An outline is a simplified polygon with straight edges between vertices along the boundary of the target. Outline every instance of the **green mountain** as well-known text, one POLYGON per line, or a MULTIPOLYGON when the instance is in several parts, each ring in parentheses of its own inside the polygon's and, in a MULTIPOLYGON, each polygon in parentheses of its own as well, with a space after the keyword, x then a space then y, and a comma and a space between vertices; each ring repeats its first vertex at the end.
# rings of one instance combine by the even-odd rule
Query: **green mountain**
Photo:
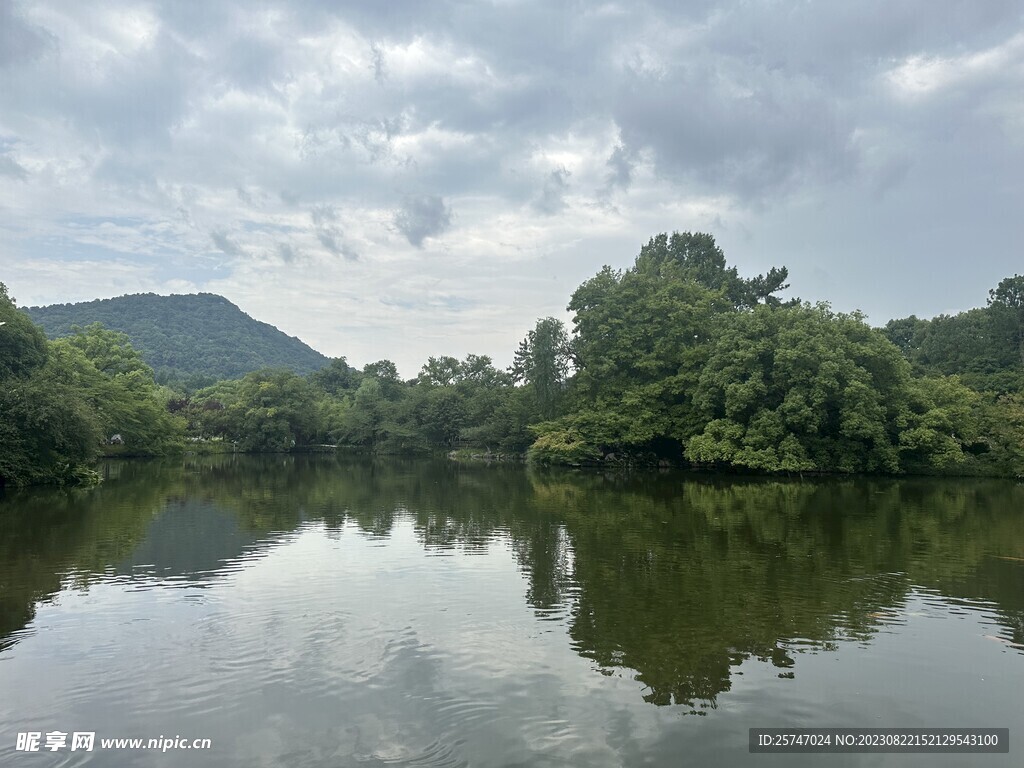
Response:
POLYGON ((255 320, 222 296, 207 293, 164 296, 149 293, 78 303, 25 308, 26 313, 52 338, 70 335, 74 327, 99 322, 108 328, 126 333, 145 361, 153 367, 159 382, 195 387, 205 386, 218 380, 240 377, 249 372, 263 368, 288 368, 299 373, 307 373, 325 367, 327 358, 298 339, 287 335, 272 325, 255 320))

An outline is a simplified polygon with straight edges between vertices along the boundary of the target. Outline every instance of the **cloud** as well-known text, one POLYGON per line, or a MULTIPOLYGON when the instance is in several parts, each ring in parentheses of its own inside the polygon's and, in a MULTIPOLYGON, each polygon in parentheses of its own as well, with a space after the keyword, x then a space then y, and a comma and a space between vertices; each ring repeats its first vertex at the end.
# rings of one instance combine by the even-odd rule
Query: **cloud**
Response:
POLYGON ((665 76, 630 72, 617 97, 616 118, 625 148, 633 154, 651 149, 659 172, 682 183, 695 183, 706 189, 722 189, 746 199, 788 192, 793 183, 814 183, 847 174, 856 164, 849 139, 857 123, 824 86, 801 79, 792 79, 765 68, 754 71, 725 60, 715 67, 701 63, 672 66, 665 76))
POLYGON ((340 232, 332 229, 322 229, 317 231, 317 239, 332 255, 339 256, 349 260, 358 260, 358 253, 348 246, 344 241, 340 232))
POLYGON ((370 47, 372 58, 371 65, 371 69, 374 75, 374 80, 379 84, 383 84, 387 77, 387 71, 385 55, 380 45, 376 43, 372 43, 370 47))
POLYGON ((440 196, 430 195, 409 197, 405 200, 402 208, 397 211, 394 217, 394 224, 413 246, 420 248, 426 238, 439 236, 451 227, 451 210, 440 196))
POLYGON ((568 189, 568 179, 571 175, 570 171, 564 167, 560 167, 551 171, 546 177, 540 194, 534 202, 534 209, 545 215, 552 215, 562 212, 566 207, 564 197, 568 189))
POLYGON ((317 240, 331 255, 353 261, 359 258, 358 252, 346 243, 342 230, 336 224, 339 219, 339 211, 331 205, 324 204, 312 207, 310 215, 314 225, 314 229, 317 240))
POLYGON ((4 154, 0 156, 0 175, 9 176, 19 180, 24 180, 28 178, 28 171, 9 155, 4 154))
POLYGON ((405 355, 400 365, 414 374, 424 354, 482 352, 502 361, 537 317, 561 313, 572 290, 605 263, 626 267, 649 236, 674 229, 711 229, 744 274, 786 263, 799 296, 832 300, 837 308, 862 307, 875 319, 977 304, 1000 278, 1015 271, 1024 226, 1013 205, 1024 196, 1024 33, 1017 0, 950 0, 938 14, 932 1, 780 4, 774 2, 597 4, 416 2, 374 3, 269 0, 255 9, 237 0, 186 8, 170 0, 94 4, 0 0, 0 179, 18 181, 0 185, 0 270, 19 276, 11 290, 53 302, 81 296, 78 285, 52 278, 61 265, 112 263, 148 290, 185 282, 244 301, 249 310, 339 354, 405 355), (259 293, 268 285, 294 298, 288 315, 259 293), (14 269, 17 264, 52 262, 52 273, 14 269), (333 306, 358 319, 324 323, 333 306), (443 297, 466 299, 457 320, 443 297), (419 251, 444 236, 427 261, 419 251))
POLYGON ((1024 33, 1020 33, 1001 43, 976 52, 951 56, 915 54, 907 57, 885 73, 886 79, 897 95, 912 98, 928 97, 949 89, 971 83, 990 81, 994 78, 1002 79, 1003 72, 1021 72, 1024 67, 1024 33))
POLYGON ((284 242, 277 242, 277 250, 278 254, 285 263, 293 263, 299 258, 300 254, 290 243, 284 242))
POLYGON ((55 37, 41 27, 28 23, 16 12, 14 4, 11 0, 0 0, 0 67, 4 67, 30 61, 41 55, 47 47, 53 45, 55 37))
POLYGON ((234 257, 241 257, 247 255, 244 249, 237 243, 223 232, 215 231, 210 233, 211 239, 216 247, 226 255, 234 257))
POLYGON ((606 162, 608 173, 606 177, 606 187, 610 190, 616 189, 621 190, 627 190, 633 178, 634 165, 629 152, 624 146, 618 145, 614 149, 606 162))

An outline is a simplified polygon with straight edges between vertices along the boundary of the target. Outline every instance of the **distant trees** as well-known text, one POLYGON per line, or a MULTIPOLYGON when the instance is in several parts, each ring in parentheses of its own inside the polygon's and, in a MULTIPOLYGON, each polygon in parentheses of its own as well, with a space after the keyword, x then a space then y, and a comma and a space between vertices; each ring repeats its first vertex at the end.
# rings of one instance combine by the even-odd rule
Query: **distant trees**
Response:
POLYGON ((928 321, 915 316, 889 321, 882 331, 898 347, 920 375, 959 375, 972 389, 1000 394, 1024 391, 1024 276, 1014 276, 1001 281, 998 286, 990 291, 987 306, 952 315, 940 315, 928 321))
POLYGON ((327 394, 334 396, 340 396, 357 388, 362 377, 359 371, 349 365, 345 357, 341 357, 332 360, 324 367, 310 375, 310 382, 316 387, 327 394))

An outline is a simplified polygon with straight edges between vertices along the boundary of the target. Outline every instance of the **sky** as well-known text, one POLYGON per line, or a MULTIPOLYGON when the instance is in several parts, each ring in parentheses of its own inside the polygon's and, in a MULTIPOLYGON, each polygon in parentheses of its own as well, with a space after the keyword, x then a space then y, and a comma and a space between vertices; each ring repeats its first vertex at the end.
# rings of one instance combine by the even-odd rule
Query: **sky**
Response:
POLYGON ((866 312, 873 325, 911 314, 927 317, 984 305, 990 288, 1024 269, 1024 8, 1018 0, 794 1, 593 3, 503 0, 223 2, 0 2, 0 279, 23 307, 140 293, 215 292, 322 351, 357 365, 388 357, 410 378, 430 355, 488 354, 503 366, 540 316, 572 320, 565 308, 575 287, 605 266, 628 268, 648 238, 665 231, 709 231, 744 276, 787 265, 793 297, 866 312))

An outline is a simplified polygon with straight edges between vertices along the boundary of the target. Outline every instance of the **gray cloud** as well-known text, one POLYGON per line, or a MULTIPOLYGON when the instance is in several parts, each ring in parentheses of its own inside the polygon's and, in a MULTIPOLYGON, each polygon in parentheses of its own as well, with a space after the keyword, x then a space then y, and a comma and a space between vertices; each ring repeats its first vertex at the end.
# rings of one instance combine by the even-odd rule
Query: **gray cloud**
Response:
POLYGON ((371 71, 373 72, 375 81, 379 84, 383 84, 387 77, 387 72, 385 56, 383 51, 377 43, 372 43, 370 49, 372 56, 371 71))
POLYGON ((277 242, 277 251, 282 260, 287 263, 293 263, 299 258, 300 254, 290 243, 284 242, 277 242))
POLYGON ((615 115, 626 147, 633 152, 652 149, 660 172, 679 181, 695 181, 706 188, 721 189, 746 197, 774 193, 792 183, 814 182, 849 173, 856 165, 855 149, 850 144, 856 121, 828 90, 811 82, 793 81, 767 69, 749 70, 726 61, 715 67, 699 64, 674 67, 664 77, 632 72, 618 95, 615 115))
POLYGON ((440 196, 424 195, 406 198, 402 208, 394 215, 394 224, 410 243, 418 248, 422 246, 424 240, 429 237, 436 237, 451 227, 451 210, 440 196))
POLYGON ((607 180, 609 186, 621 189, 627 189, 632 179, 633 171, 633 163, 627 150, 621 145, 617 145, 609 157, 606 164, 609 169, 607 180))
POLYGON ((344 241, 342 235, 339 231, 331 229, 321 229, 316 232, 318 241, 333 255, 342 257, 348 260, 358 260, 359 256, 357 252, 347 245, 344 241))
POLYGON ((39 26, 26 22, 16 10, 14 3, 10 0, 0 0, 0 68, 21 62, 31 61, 43 53, 46 48, 54 44, 55 37, 39 26))
POLYGON ((338 217, 338 212, 336 208, 328 204, 314 205, 310 212, 310 217, 314 225, 319 228, 320 227, 328 226, 333 222, 337 221, 338 217))
POLYGON ((540 195, 534 202, 534 208, 539 212, 546 215, 552 215, 562 212, 566 206, 564 196, 568 190, 568 179, 571 174, 568 169, 561 167, 553 170, 546 176, 540 195))
POLYGON ((24 180, 28 178, 28 171, 9 155, 0 155, 0 175, 9 176, 20 180, 24 180))
POLYGON ((342 257, 351 261, 358 260, 359 254, 350 246, 346 242, 342 231, 336 224, 339 218, 339 211, 334 207, 323 203, 323 205, 314 206, 310 213, 314 226, 315 235, 318 241, 331 255, 342 257))
POLYGON ((245 250, 236 242, 223 232, 215 231, 210 233, 210 237, 215 246, 226 255, 235 257, 239 257, 247 255, 245 250))

